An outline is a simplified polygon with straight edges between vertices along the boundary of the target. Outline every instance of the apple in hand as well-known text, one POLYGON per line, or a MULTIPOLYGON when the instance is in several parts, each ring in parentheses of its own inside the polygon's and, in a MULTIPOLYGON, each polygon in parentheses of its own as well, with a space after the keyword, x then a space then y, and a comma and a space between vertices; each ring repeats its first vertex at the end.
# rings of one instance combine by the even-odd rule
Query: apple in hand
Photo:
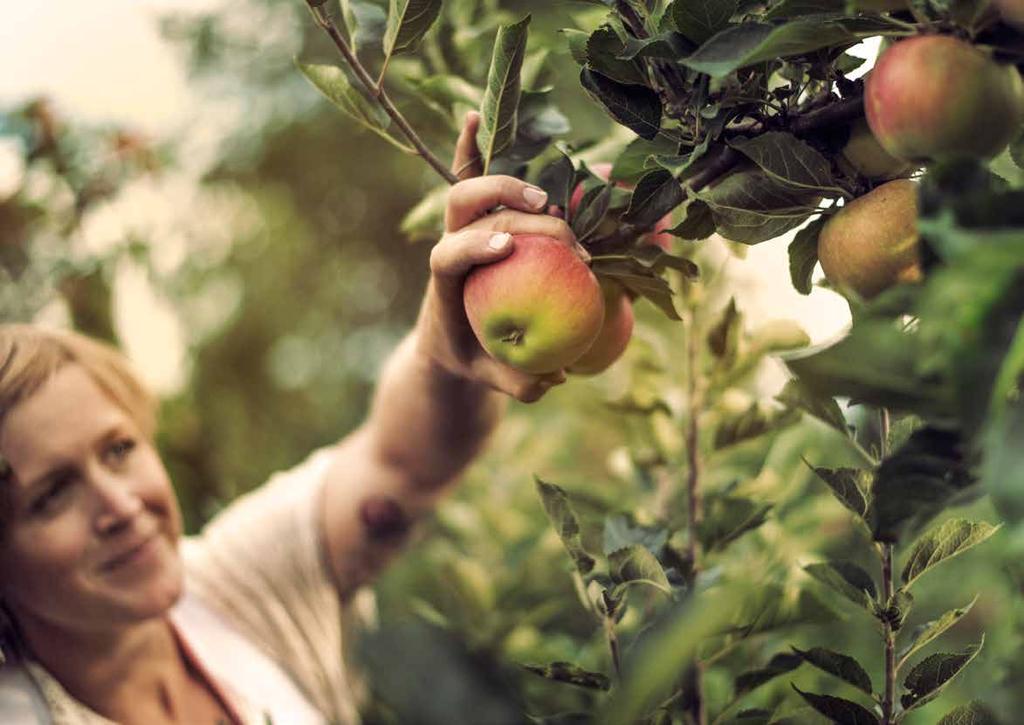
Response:
POLYGON ((967 42, 950 36, 924 35, 897 42, 881 54, 865 85, 865 114, 873 134, 888 154, 911 161, 923 161, 954 157, 989 158, 999 153, 1014 137, 1024 121, 1024 83, 1015 66, 998 63, 988 54, 967 42))
POLYGON ((543 235, 514 235, 512 253, 499 261, 474 268, 467 277, 463 289, 463 301, 468 320, 482 347, 495 359, 527 373, 539 375, 559 371, 571 365, 591 347, 601 330, 604 319, 604 307, 600 285, 587 264, 563 242, 543 235))
POLYGON ((631 337, 634 324, 634 314, 630 298, 619 284, 610 280, 602 280, 601 284, 605 313, 603 325, 596 339, 588 351, 566 369, 571 373, 585 375, 592 375, 602 372, 618 359, 625 350, 631 337))
MULTIPOLYGON (((657 245, 666 251, 671 251, 673 236, 665 231, 672 227, 671 213, 658 220, 652 230, 641 237, 641 243, 657 245)), ((584 195, 584 188, 581 182, 574 189, 569 202, 569 209, 570 217, 575 214, 584 195)), ((606 181, 610 178, 613 164, 605 162, 599 162, 589 166, 590 170, 596 175, 606 181)), ((616 182, 620 188, 632 188, 622 182, 616 182)), ((607 231, 608 235, 615 230, 617 223, 607 231)))
POLYGON ((915 182, 904 179, 889 182, 846 204, 823 226, 818 239, 818 256, 827 279, 838 288, 850 288, 865 299, 870 299, 895 283, 916 281, 921 278, 917 224, 917 191, 915 182))

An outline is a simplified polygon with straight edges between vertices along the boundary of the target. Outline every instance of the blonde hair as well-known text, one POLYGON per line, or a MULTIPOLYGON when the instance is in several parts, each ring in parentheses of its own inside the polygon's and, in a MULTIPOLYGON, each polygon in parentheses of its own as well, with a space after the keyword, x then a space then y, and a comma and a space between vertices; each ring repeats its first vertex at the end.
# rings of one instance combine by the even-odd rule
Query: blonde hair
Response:
MULTIPOLYGON (((155 434, 157 401, 144 385, 123 354, 113 347, 76 332, 25 324, 0 324, 0 431, 4 425, 7 415, 20 403, 31 397, 54 375, 66 365, 77 363, 112 400, 129 415, 138 427, 142 435, 152 441, 155 434)), ((24 654, 16 624, 0 601, 0 663, 20 660, 24 654)), ((0 455, 0 539, 9 513, 5 489, 11 473, 7 464, 0 455)))

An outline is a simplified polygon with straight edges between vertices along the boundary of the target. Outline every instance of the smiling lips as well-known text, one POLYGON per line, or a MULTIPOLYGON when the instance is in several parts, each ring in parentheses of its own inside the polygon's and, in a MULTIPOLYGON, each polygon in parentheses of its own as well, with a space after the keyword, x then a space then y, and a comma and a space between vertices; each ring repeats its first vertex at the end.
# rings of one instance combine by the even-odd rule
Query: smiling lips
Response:
POLYGON ((154 534, 136 543, 126 549, 121 553, 111 558, 101 565, 102 571, 111 571, 131 562, 138 557, 140 553, 144 552, 148 545, 155 540, 157 535, 154 534))

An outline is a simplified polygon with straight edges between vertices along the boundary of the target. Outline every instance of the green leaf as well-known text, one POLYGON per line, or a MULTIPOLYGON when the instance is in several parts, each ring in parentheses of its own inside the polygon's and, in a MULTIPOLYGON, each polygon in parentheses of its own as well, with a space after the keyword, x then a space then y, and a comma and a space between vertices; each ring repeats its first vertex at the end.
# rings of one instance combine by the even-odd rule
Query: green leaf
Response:
POLYGON ((486 87, 481 105, 481 117, 477 140, 483 161, 484 174, 487 174, 493 159, 514 142, 516 134, 520 95, 520 74, 525 52, 530 16, 528 15, 516 24, 500 27, 496 36, 486 87))
POLYGON ((758 402, 754 402, 746 411, 737 416, 724 420, 715 431, 713 446, 717 450, 731 446, 798 422, 800 417, 799 413, 790 409, 786 409, 779 411, 770 411, 758 402))
POLYGON ((721 361, 724 366, 730 367, 735 358, 743 331, 743 317, 739 312, 735 302, 735 298, 731 298, 716 325, 708 333, 708 345, 713 355, 721 361))
POLYGON ((653 244, 642 244, 627 250, 628 257, 654 272, 659 273, 666 269, 674 269, 690 279, 695 279, 699 277, 699 267, 690 259, 674 255, 653 244))
POLYGON ((382 108, 362 94, 350 81, 345 72, 338 66, 322 64, 308 64, 296 61, 297 66, 309 81, 336 107, 351 119, 380 136, 391 144, 404 151, 412 151, 412 149, 394 138, 386 131, 390 123, 390 118, 382 108))
POLYGON ((426 194, 417 205, 407 212, 400 225, 401 232, 411 241, 438 240, 444 231, 443 226, 445 212, 450 186, 445 183, 426 194))
POLYGON ((751 164, 724 176, 696 194, 697 198, 703 201, 710 207, 718 233, 730 240, 747 244, 755 244, 775 238, 800 225, 815 211, 819 198, 816 193, 786 185, 771 177, 763 170, 751 164))
POLYGON ((594 71, 583 68, 580 77, 583 88, 608 111, 614 120, 632 130, 640 137, 650 140, 654 138, 660 130, 662 111, 661 99, 655 91, 644 86, 622 84, 594 71))
POLYGON ((801 656, 788 653, 780 653, 773 656, 769 662, 763 668, 747 671, 736 677, 735 686, 736 697, 747 693, 781 675, 796 669, 804 662, 801 656))
POLYGON ((864 516, 868 508, 867 490, 873 475, 867 470, 848 468, 830 469, 819 467, 814 467, 808 464, 819 478, 826 483, 836 498, 848 509, 860 517, 864 516))
POLYGON ((703 43, 728 25, 730 19, 737 10, 737 0, 673 0, 666 12, 670 14, 679 32, 694 42, 699 44, 703 43))
POLYGON ((907 531, 915 531, 959 497, 967 495, 974 480, 969 463, 965 458, 965 443, 957 432, 926 426, 915 431, 906 442, 892 455, 883 460, 876 473, 872 489, 872 499, 867 518, 876 541, 895 542, 907 531))
POLYGON ((760 62, 785 57, 802 55, 819 49, 856 43, 857 37, 838 23, 809 20, 797 20, 781 25, 772 25, 755 22, 749 22, 728 27, 709 39, 690 56, 680 60, 688 67, 716 78, 722 78, 739 69, 760 62))
POLYGON ((621 84, 647 86, 647 79, 641 66, 630 60, 623 60, 618 57, 624 50, 623 42, 611 27, 606 25, 599 28, 590 35, 586 47, 587 67, 621 84))
POLYGON ((616 583, 639 581, 647 582, 667 593, 671 593, 671 587, 664 570, 658 560, 647 548, 640 544, 633 544, 613 552, 608 557, 610 575, 616 583))
POLYGON ((479 107, 483 96, 483 91, 457 76, 441 74, 435 74, 421 79, 413 78, 405 80, 415 92, 418 99, 437 112, 454 120, 456 106, 462 106, 479 107))
POLYGON ((603 538, 603 551, 606 556, 617 550, 636 544, 644 546, 653 554, 657 556, 669 539, 669 530, 660 526, 644 526, 636 523, 630 513, 619 513, 606 517, 603 538))
POLYGON ((665 169, 655 169, 645 174, 638 182, 631 197, 628 209, 622 217, 623 221, 644 229, 651 229, 660 219, 680 205, 686 199, 679 182, 665 169))
POLYGON ((905 710, 911 710, 926 704, 939 695, 944 687, 956 676, 977 656, 984 644, 984 638, 976 645, 970 646, 962 652, 949 654, 945 653, 932 655, 924 659, 910 671, 904 681, 904 687, 909 691, 901 697, 901 703, 905 710))
POLYGON ((815 647, 805 652, 794 647, 794 651, 808 663, 856 687, 870 696, 873 692, 870 677, 860 664, 852 657, 820 647, 815 647))
POLYGON ((671 229, 666 231, 685 240, 697 241, 706 239, 715 233, 715 220, 709 205, 692 197, 685 205, 685 215, 683 221, 671 229))
POLYGON ((936 725, 999 725, 999 721, 993 712, 981 702, 973 701, 965 705, 962 705, 949 712, 936 725))
POLYGON ((556 159, 551 162, 542 169, 538 176, 537 185, 548 193, 550 203, 557 205, 564 210, 568 208, 575 183, 576 173, 571 160, 560 152, 556 159))
POLYGON ((702 545, 707 552, 721 549, 744 534, 759 527, 767 520, 767 515, 774 506, 744 498, 724 495, 706 499, 704 517, 698 528, 698 534, 702 545))
POLYGON ((622 181, 627 183, 634 184, 644 175, 648 172, 647 162, 650 157, 654 156, 675 154, 678 149, 678 145, 660 134, 651 140, 640 138, 633 139, 623 150, 615 160, 610 177, 614 181, 622 181))
POLYGON ((951 519, 925 534, 915 545, 902 572, 902 581, 907 588, 926 571, 941 562, 962 553, 992 536, 1000 528, 983 522, 973 522, 962 519, 951 519))
POLYGON ((521 664, 521 668, 547 679, 570 684, 588 689, 606 691, 610 689, 611 685, 609 678, 605 674, 588 671, 572 663, 560 661, 556 661, 546 665, 521 664))
POLYGON ((948 611, 938 618, 915 628, 911 642, 899 655, 899 661, 900 665, 950 628, 969 612, 978 598, 977 594, 972 601, 962 607, 948 611))
POLYGON ((671 286, 654 272, 634 259, 623 259, 609 260, 593 259, 592 269, 598 277, 610 277, 637 295, 647 299, 661 309, 671 320, 681 320, 673 302, 673 292, 671 286))
POLYGON ((534 479, 548 517, 574 562, 580 574, 584 576, 594 569, 595 561, 584 549, 581 542, 581 533, 578 521, 570 506, 567 495, 563 489, 556 485, 545 482, 538 477, 534 479))
POLYGON ((587 45, 590 35, 583 31, 577 29, 565 28, 558 31, 565 37, 571 55, 578 65, 584 66, 588 63, 587 52, 587 45))
POLYGON ((790 379, 775 398, 785 405, 803 410, 845 435, 850 436, 849 427, 838 404, 831 396, 815 394, 809 390, 797 379, 790 379))
POLYGON ((638 60, 646 58, 667 60, 674 61, 688 54, 693 48, 682 35, 673 31, 665 31, 646 38, 627 38, 618 57, 623 60, 638 60))
POLYGON ((869 611, 874 611, 875 607, 876 590, 874 581, 870 575, 857 565, 847 561, 831 561, 829 562, 811 564, 804 567, 805 571, 820 582, 832 588, 852 602, 869 611))
POLYGON ((887 623, 893 630, 898 631, 902 628, 905 621, 913 605, 913 596, 905 589, 901 587, 895 591, 886 603, 885 607, 876 612, 876 616, 884 623, 887 623))
POLYGON ((800 294, 809 295, 812 288, 812 278, 813 272, 818 262, 818 237, 822 228, 827 221, 826 217, 819 217, 797 232, 788 248, 790 276, 793 286, 800 294))
POLYGON ((571 220, 571 226, 579 242, 583 243, 599 231, 610 209, 615 188, 609 182, 591 188, 585 192, 576 211, 571 220))
POLYGON ((745 155, 773 179, 791 187, 830 194, 841 195, 843 190, 834 185, 829 161, 812 147, 789 133, 770 131, 759 135, 745 139, 737 139, 730 142, 730 146, 745 155))
POLYGON ((383 39, 383 46, 385 61, 393 54, 414 51, 439 14, 442 6, 442 0, 389 0, 389 7, 386 30, 383 39))
POLYGON ((796 685, 792 685, 793 689, 815 710, 829 718, 837 725, 878 725, 879 721, 874 714, 862 706, 854 702, 840 698, 826 695, 820 695, 801 691, 796 685))

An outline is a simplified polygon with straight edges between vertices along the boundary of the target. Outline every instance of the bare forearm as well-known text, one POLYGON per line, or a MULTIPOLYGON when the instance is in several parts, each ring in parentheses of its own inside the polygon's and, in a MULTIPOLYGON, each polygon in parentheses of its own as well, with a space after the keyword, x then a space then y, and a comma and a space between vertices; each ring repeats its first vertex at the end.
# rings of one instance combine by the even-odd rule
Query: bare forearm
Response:
POLYGON ((414 331, 403 340, 385 364, 365 427, 381 460, 404 471, 415 484, 427 488, 439 487, 452 480, 482 449, 487 439, 498 423, 507 405, 506 397, 481 383, 470 381, 445 370, 418 351, 414 331))

